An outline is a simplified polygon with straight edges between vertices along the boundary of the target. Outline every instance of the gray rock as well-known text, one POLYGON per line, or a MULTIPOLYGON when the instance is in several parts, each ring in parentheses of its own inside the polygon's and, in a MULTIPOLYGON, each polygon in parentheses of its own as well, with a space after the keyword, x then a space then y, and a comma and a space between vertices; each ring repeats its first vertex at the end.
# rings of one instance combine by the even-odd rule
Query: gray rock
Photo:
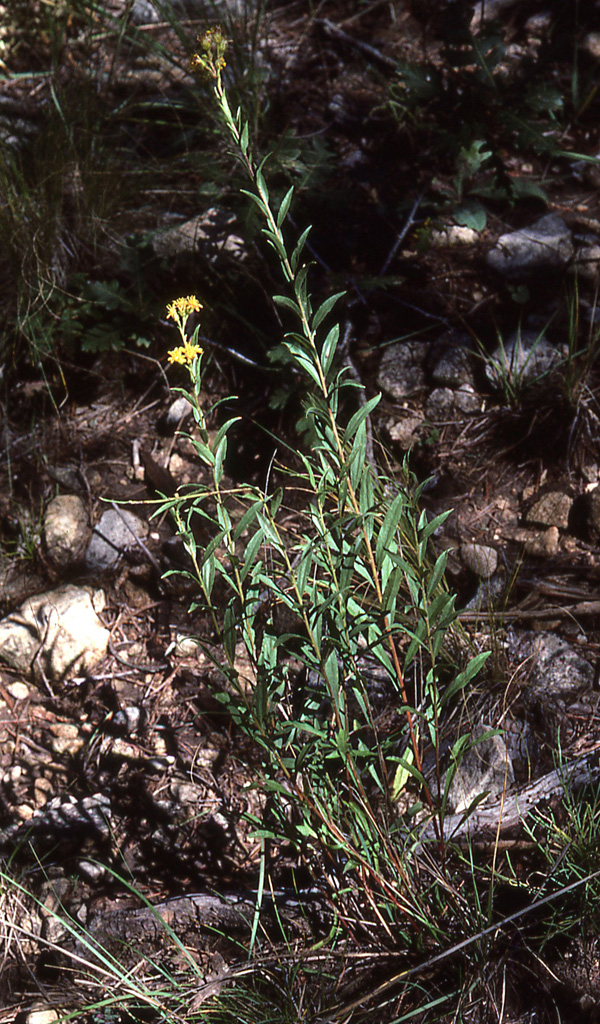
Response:
POLYGON ((104 512, 99 522, 95 528, 85 558, 87 567, 99 571, 103 571, 115 567, 124 554, 136 546, 135 537, 142 539, 148 535, 148 527, 146 523, 129 511, 124 509, 117 510, 111 509, 104 512))
POLYGON ((556 347, 537 331, 523 330, 510 335, 505 344, 499 344, 490 357, 485 368, 486 377, 494 387, 501 389, 507 382, 514 386, 529 384, 541 378, 557 367, 566 358, 567 352, 564 346, 556 347))
POLYGON ((402 399, 415 394, 424 389, 426 381, 425 365, 430 346, 428 342, 414 341, 395 342, 387 346, 382 355, 378 376, 378 386, 384 391, 396 399, 402 399))
POLYGON ((70 585, 59 588, 28 599, 15 611, 0 621, 0 660, 22 673, 51 684, 83 670, 90 671, 106 654, 110 633, 102 625, 97 614, 104 606, 104 592, 70 585))
POLYGON ((586 243, 578 249, 572 268, 573 274, 592 283, 596 283, 600 275, 600 246, 597 241, 586 243))
POLYGON ((563 220, 555 214, 547 214, 530 227, 500 236, 494 248, 488 253, 487 262, 491 268, 507 278, 521 278, 538 271, 562 269, 571 260, 574 251, 571 232, 563 220))
POLYGON ((427 400, 425 407, 425 414, 427 418, 434 423, 452 421, 455 409, 454 391, 446 387, 438 387, 432 391, 427 400))
POLYGON ((438 385, 457 389, 465 384, 474 387, 475 383, 473 368, 472 342, 469 336, 448 334, 439 339, 436 343, 435 348, 441 347, 441 355, 435 361, 432 373, 433 381, 438 385))
POLYGON ((50 559, 55 565, 62 568, 76 563, 83 557, 89 536, 89 523, 86 507, 82 499, 76 495, 59 495, 50 501, 44 517, 44 538, 47 552, 50 559))
POLYGON ((596 487, 586 496, 584 505, 585 511, 587 533, 591 541, 595 543, 600 542, 600 487, 596 487))
POLYGON ((519 635, 513 634, 509 638, 509 653, 511 657, 522 662, 527 673, 527 693, 538 698, 565 698, 575 699, 581 692, 592 689, 595 675, 593 666, 566 641, 549 632, 527 632, 519 635))
POLYGON ((190 401, 185 395, 180 395, 171 405, 161 421, 161 424, 167 432, 172 433, 181 426, 192 413, 192 406, 190 401))
POLYGON ((136 25, 156 24, 162 20, 160 13, 150 0, 134 0, 130 13, 131 21, 136 25))
POLYGON ((485 737, 490 728, 481 724, 472 737, 477 741, 461 760, 450 786, 449 793, 450 809, 455 813, 463 813, 477 797, 485 793, 487 799, 498 799, 504 790, 509 788, 515 782, 513 766, 503 737, 498 735, 485 737))
POLYGON ((470 385, 466 384, 458 388, 454 394, 454 403, 457 410, 465 414, 471 415, 481 412, 483 408, 483 403, 481 398, 470 385))
POLYGON ((573 502, 573 499, 563 492, 550 491, 540 497, 530 509, 526 517, 526 523, 566 529, 569 523, 569 516, 573 502))
POLYGON ((498 555, 496 550, 487 546, 472 543, 468 543, 461 546, 461 556, 463 564, 471 571, 480 577, 486 579, 492 576, 497 569, 498 561, 498 555))
POLYGON ((235 216, 215 207, 207 210, 202 214, 154 236, 153 247, 157 256, 175 258, 179 256, 192 255, 202 251, 213 262, 223 251, 238 259, 245 258, 246 248, 244 240, 233 232, 232 228, 236 220, 235 216))
POLYGON ((79 872, 84 879, 92 884, 96 884, 105 878, 107 874, 106 870, 103 866, 91 861, 85 860, 80 860, 77 865, 79 872))
POLYGON ((408 450, 418 439, 418 429, 422 426, 423 420, 423 416, 413 415, 407 415, 395 421, 388 425, 388 431, 391 440, 404 450, 408 450))
POLYGON ((470 611, 485 613, 489 610, 497 607, 505 592, 505 581, 503 577, 499 575, 493 575, 486 579, 482 579, 474 596, 469 600, 465 606, 465 610, 470 611))

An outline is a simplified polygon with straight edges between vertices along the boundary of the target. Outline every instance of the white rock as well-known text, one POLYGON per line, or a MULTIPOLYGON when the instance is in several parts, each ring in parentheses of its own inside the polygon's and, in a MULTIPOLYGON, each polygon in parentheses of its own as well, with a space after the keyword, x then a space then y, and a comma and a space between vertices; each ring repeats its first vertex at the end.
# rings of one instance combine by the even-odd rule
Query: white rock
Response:
POLYGON ((31 674, 36 680, 45 679, 51 684, 83 670, 90 670, 105 656, 110 632, 103 627, 93 607, 91 590, 69 584, 26 600, 18 609, 0 621, 0 660, 24 674, 31 674))

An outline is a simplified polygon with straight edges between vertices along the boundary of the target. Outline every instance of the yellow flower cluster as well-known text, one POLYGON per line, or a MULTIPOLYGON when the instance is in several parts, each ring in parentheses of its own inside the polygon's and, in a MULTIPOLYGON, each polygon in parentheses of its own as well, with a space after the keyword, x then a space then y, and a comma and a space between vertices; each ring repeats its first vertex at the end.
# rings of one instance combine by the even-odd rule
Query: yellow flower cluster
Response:
POLYGON ((189 315, 193 312, 199 312, 203 307, 194 294, 188 296, 179 298, 167 305, 167 317, 178 321, 180 319, 189 315))
POLYGON ((200 70, 205 72, 215 79, 219 79, 221 71, 226 67, 224 55, 227 46, 227 42, 220 28, 216 27, 205 32, 197 41, 201 52, 193 54, 190 62, 192 69, 200 70))
MULTIPOLYGON (((202 348, 186 336, 186 327, 188 318, 192 313, 200 311, 203 307, 195 295, 191 295, 178 298, 167 305, 167 316, 175 321, 181 337, 184 344, 168 352, 169 362, 190 366, 203 352, 202 348)), ((193 337, 197 335, 197 329, 193 337)))
POLYGON ((173 364, 189 365, 198 357, 203 354, 203 349, 199 346, 187 341, 183 345, 170 351, 168 357, 169 362, 173 364))

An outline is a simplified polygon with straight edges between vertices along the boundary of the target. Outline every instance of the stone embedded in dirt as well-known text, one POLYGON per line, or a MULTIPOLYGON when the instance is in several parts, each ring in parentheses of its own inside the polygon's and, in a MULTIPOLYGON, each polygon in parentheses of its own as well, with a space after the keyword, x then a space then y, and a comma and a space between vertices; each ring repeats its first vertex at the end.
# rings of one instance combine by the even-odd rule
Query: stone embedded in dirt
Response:
POLYGON ((220 208, 212 207, 200 215, 184 222, 155 236, 152 245, 157 256, 173 258, 189 256, 202 251, 212 263, 223 252, 239 260, 244 259, 247 253, 245 240, 233 232, 232 227, 236 221, 235 216, 220 208))
POLYGON ((477 393, 474 388, 467 384, 459 387, 454 393, 454 403, 457 410, 465 414, 471 415, 482 412, 484 404, 481 398, 477 393))
POLYGON ((508 648, 511 659, 522 662, 526 678, 526 692, 536 697, 575 697, 582 692, 593 688, 595 674, 594 667, 566 641, 553 633, 545 632, 527 632, 519 634, 511 633, 508 640, 508 648))
POLYGON ((75 756, 83 746, 85 742, 85 738, 81 735, 78 727, 75 723, 67 722, 59 722, 52 724, 50 729, 51 737, 51 746, 53 753, 59 756, 67 755, 71 756, 75 756))
POLYGON ((499 575, 492 575, 491 577, 482 579, 474 596, 465 604, 465 611, 479 612, 483 613, 498 606, 499 602, 503 598, 505 590, 505 580, 499 575))
POLYGON ((446 422, 452 420, 455 406, 454 401, 454 391, 447 387, 437 387, 430 394, 425 405, 425 415, 427 419, 435 423, 446 422))
POLYGON ((429 238, 430 245, 435 248, 452 247, 475 244, 478 240, 478 234, 474 229, 457 225, 447 225, 442 228, 431 231, 429 238))
POLYGON ((61 1015, 55 1008, 47 1008, 43 1009, 31 1010, 21 1019, 21 1024, 53 1024, 60 1019, 61 1015))
POLYGON ((106 877, 107 873, 106 869, 102 865, 86 860, 80 860, 77 864, 78 871, 83 878, 87 881, 94 884, 98 883, 106 877))
POLYGON ((448 333, 440 337, 435 343, 432 354, 433 362, 432 379, 438 385, 456 389, 466 385, 474 387, 475 383, 473 367, 473 344, 469 335, 448 333))
POLYGON ((134 0, 129 15, 134 25, 144 25, 159 23, 162 19, 158 11, 150 0, 134 0))
POLYGON ((526 516, 526 523, 567 529, 569 524, 569 517, 573 501, 571 497, 563 492, 549 491, 540 497, 530 509, 526 516))
POLYGON ((511 334, 505 342, 497 346, 486 364, 485 373, 490 383, 501 392, 508 383, 512 387, 534 383, 545 376, 565 359, 568 353, 565 346, 555 346, 537 331, 523 330, 511 334))
POLYGON ((593 57, 600 60, 600 33, 596 32, 589 32, 584 38, 582 44, 582 48, 588 52, 593 57))
POLYGON ((471 30, 480 27, 481 23, 485 20, 489 21, 497 19, 503 10, 516 4, 520 0, 477 0, 474 8, 470 25, 471 30))
POLYGON ((600 541, 600 487, 596 487, 586 495, 583 500, 584 513, 585 517, 585 526, 587 534, 592 542, 597 543, 600 541))
POLYGON ((186 396, 180 395, 170 406, 168 410, 160 420, 160 425, 164 431, 171 434, 182 426, 184 421, 192 414, 192 406, 190 401, 186 396))
POLYGON ((419 341, 393 342, 385 348, 381 360, 377 381, 380 388, 394 398, 402 399, 424 390, 426 382, 425 365, 430 347, 429 343, 419 341))
POLYGON ((463 813, 475 799, 485 793, 486 799, 497 800, 515 781, 512 762, 509 757, 505 741, 501 736, 484 736, 490 727, 481 725, 472 734, 474 740, 479 740, 467 752, 460 762, 449 789, 449 805, 453 813, 463 813))
POLYGON ((552 557, 558 550, 560 536, 559 531, 557 526, 551 526, 547 530, 533 533, 525 539, 525 552, 533 557, 552 557))
POLYGON ((388 426, 388 432, 391 440, 404 450, 411 448, 418 440, 418 430, 422 425, 424 421, 423 416, 415 415, 408 415, 392 422, 388 426))
POLYGON ((442 423, 456 419, 457 414, 471 415, 482 411, 482 398, 468 385, 463 385, 456 390, 446 387, 435 388, 430 394, 425 405, 425 417, 433 423, 442 423))
POLYGON ((102 626, 97 613, 104 605, 104 592, 69 585, 29 598, 15 611, 0 621, 0 660, 24 674, 30 675, 37 681, 45 681, 51 685, 83 670, 89 671, 106 655, 110 632, 102 626))
POLYGON ((600 245, 596 240, 584 245, 578 250, 574 261, 571 268, 571 272, 579 278, 584 278, 593 284, 597 282, 600 276, 600 245))
POLYGON ((30 690, 28 686, 21 682, 13 682, 6 687, 7 692, 16 700, 22 700, 27 699, 30 695, 30 690))
POLYGON ((498 555, 496 550, 487 546, 473 543, 469 543, 462 545, 460 550, 462 561, 466 568, 481 578, 488 578, 492 576, 497 569, 498 561, 498 555))
POLYGON ((44 539, 48 556, 57 567, 64 568, 77 562, 83 557, 89 537, 89 522, 86 507, 82 499, 77 495, 58 495, 49 502, 44 519, 44 539))
POLYGON ((487 255, 487 262, 492 269, 509 279, 524 277, 536 272, 563 269, 573 257, 574 248, 570 229, 562 219, 555 214, 548 214, 536 221, 531 227, 522 229, 500 236, 495 246, 487 255))
POLYGON ((136 536, 143 540, 148 534, 148 524, 126 509, 111 509, 104 512, 95 528, 87 551, 85 560, 88 568, 103 571, 114 567, 126 552, 136 547, 136 536))
POLYGON ((29 596, 43 589, 47 582, 47 576, 35 570, 30 563, 17 560, 13 560, 0 565, 0 605, 6 610, 11 609, 20 604, 29 596))

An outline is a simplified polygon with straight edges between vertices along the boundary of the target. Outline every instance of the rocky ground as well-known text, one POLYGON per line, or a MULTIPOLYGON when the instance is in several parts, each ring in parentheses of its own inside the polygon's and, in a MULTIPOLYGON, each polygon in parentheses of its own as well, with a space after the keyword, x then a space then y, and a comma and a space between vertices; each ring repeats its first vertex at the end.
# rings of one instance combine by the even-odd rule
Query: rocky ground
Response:
MULTIPOLYGON (((597 293, 600 252, 597 166, 574 158, 502 153, 506 175, 543 182, 548 201, 489 202, 485 226, 464 226, 447 197, 452 171, 420 165, 382 103, 381 79, 396 62, 424 53, 429 67, 442 75, 442 48, 433 28, 428 36, 410 4, 329 5, 314 13, 301 4, 276 9, 265 23, 256 59, 273 101, 273 138, 287 140, 274 176, 288 170, 300 186, 296 221, 314 221, 315 289, 348 287, 349 364, 369 393, 383 392, 373 425, 376 456, 393 474, 406 458, 426 487, 422 502, 431 514, 453 509, 436 538, 438 548, 451 548, 447 580, 458 595, 461 622, 479 649, 492 648, 494 669, 474 704, 471 731, 500 726, 504 734, 480 745, 457 779, 451 799, 457 813, 484 789, 490 806, 553 772, 557 751, 570 764, 583 757, 589 782, 595 780, 600 720, 598 701, 600 487, 597 293), (311 136, 314 149, 291 152, 288 140, 311 136), (321 135, 329 149, 318 162, 321 135), (309 179, 323 174, 321 192, 309 179)), ((12 873, 38 894, 42 907, 8 890, 4 895, 4 918, 30 922, 6 944, 2 986, 7 1022, 18 1008, 42 1007, 23 966, 39 956, 36 935, 61 945, 71 941, 53 913, 62 906, 108 945, 126 933, 152 948, 156 924, 112 873, 120 875, 154 905, 166 902, 212 978, 232 956, 230 944, 207 939, 207 928, 248 929, 260 849, 243 816, 262 801, 253 787, 252 756, 213 696, 220 682, 194 635, 207 627, 187 612, 193 593, 178 577, 163 577, 182 560, 168 517, 153 517, 157 497, 197 481, 200 468, 182 431, 190 426, 188 408, 168 388, 165 353, 174 339, 156 317, 149 348, 87 354, 41 376, 36 364, 12 382, 2 410, 0 626, 0 848, 12 873)), ((274 379, 259 337, 278 343, 278 324, 261 291, 275 276, 249 237, 237 198, 199 203, 193 173, 165 206, 149 194, 129 218, 128 231, 143 227, 157 310, 176 295, 195 290, 208 308, 220 288, 228 301, 243 280, 244 318, 208 312, 206 402, 238 392, 244 422, 228 469, 231 478, 262 481, 273 450, 250 425, 257 421, 293 439, 294 406, 273 402, 275 389, 295 384, 274 379), (239 326, 254 315, 259 317, 261 336, 239 326)), ((508 78, 537 54, 554 15, 541 4, 490 4, 484 10, 500 17, 508 78)), ((180 47, 176 60, 140 67, 121 57, 114 67, 117 91, 143 88, 152 99, 178 98, 186 74, 180 47)), ((583 117, 563 127, 562 148, 591 157, 598 149, 597 131, 583 117)), ((598 1005, 595 952, 589 949, 585 981, 570 982, 577 1007, 598 1005)), ((133 22, 174 46, 172 32, 145 0, 135 0, 133 22)), ((21 118, 40 119, 39 102, 14 78, 3 83, 21 118)), ((577 38, 583 68, 597 68, 599 36, 591 17, 577 38)), ((38 963, 42 987, 55 984, 53 953, 38 963)), ((290 931, 301 927, 291 908, 284 907, 290 931)), ((557 78, 571 73, 559 62, 557 78)))

